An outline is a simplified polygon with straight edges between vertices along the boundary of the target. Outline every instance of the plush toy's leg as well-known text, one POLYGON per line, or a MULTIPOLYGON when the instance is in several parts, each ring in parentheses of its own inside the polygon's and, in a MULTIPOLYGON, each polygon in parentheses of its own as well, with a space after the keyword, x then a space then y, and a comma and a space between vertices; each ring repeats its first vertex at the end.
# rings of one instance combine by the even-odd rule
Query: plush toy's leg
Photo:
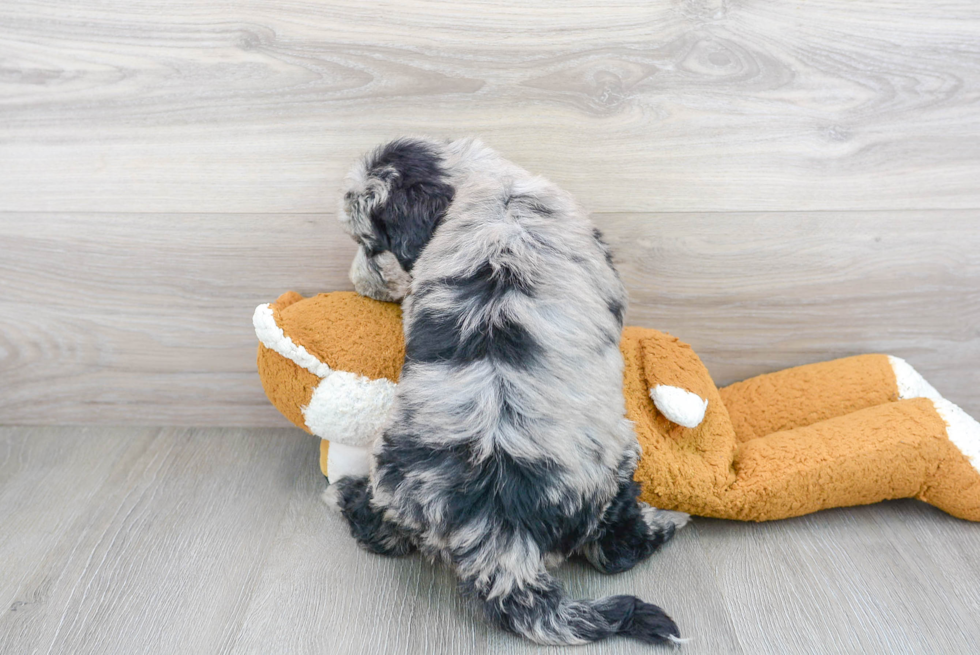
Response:
POLYGON ((339 443, 333 443, 321 439, 320 464, 321 470, 330 482, 335 482, 344 477, 363 477, 369 474, 369 448, 365 446, 351 446, 339 443))
POLYGON ((924 398, 937 399, 941 398, 939 392, 931 385, 910 365, 903 359, 891 356, 886 356, 895 376, 896 390, 899 399, 924 398))
POLYGON ((918 398, 879 405, 804 427, 746 441, 740 447, 734 462, 737 481, 729 490, 728 504, 734 517, 749 520, 766 520, 800 515, 830 507, 866 504, 894 498, 920 498, 960 518, 980 521, 980 425, 945 399, 918 398))
POLYGON ((748 379, 719 390, 740 442, 778 432, 808 425, 885 403, 925 395, 927 384, 909 383, 906 394, 901 394, 899 377, 908 373, 918 376, 904 361, 884 355, 862 355, 797 367, 748 379), (905 367, 898 371, 897 362, 905 367))
POLYGON ((580 548, 578 552, 599 570, 605 573, 619 573, 627 570, 648 557, 673 536, 676 529, 686 525, 690 517, 686 513, 657 509, 636 500, 640 490, 638 483, 631 480, 622 484, 616 497, 612 502, 603 517, 597 538, 580 548))
POLYGON ((919 494, 919 498, 955 516, 974 521, 980 521, 980 424, 956 405, 942 398, 931 399, 937 412, 947 425, 946 429, 948 440, 946 457, 941 460, 938 467, 919 494))
POLYGON ((320 448, 319 461, 321 473, 329 480, 328 468, 329 454, 329 449, 330 443, 326 440, 320 439, 319 444, 320 448))

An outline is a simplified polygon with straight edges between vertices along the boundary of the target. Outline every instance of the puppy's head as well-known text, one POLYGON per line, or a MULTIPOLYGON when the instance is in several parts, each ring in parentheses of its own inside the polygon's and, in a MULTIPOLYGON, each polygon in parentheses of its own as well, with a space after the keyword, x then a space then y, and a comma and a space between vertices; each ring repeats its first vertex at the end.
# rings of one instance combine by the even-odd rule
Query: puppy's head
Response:
POLYGON ((379 300, 399 301, 409 292, 412 268, 450 205, 454 192, 443 166, 442 150, 446 144, 434 140, 416 139, 400 139, 379 147, 355 165, 346 178, 347 186, 339 217, 345 229, 359 245, 350 273, 351 280, 359 293, 379 300))

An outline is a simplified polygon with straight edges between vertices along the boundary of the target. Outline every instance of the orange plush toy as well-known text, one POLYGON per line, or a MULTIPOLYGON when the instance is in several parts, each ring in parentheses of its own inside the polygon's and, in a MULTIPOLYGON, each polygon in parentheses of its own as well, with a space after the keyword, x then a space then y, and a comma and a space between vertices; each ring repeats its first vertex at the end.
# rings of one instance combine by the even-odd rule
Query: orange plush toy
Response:
MULTIPOLYGON (((643 452, 635 477, 642 485, 641 499, 655 506, 710 517, 760 521, 796 516, 832 507, 866 504, 886 499, 918 498, 962 519, 980 521, 980 424, 940 395, 903 360, 885 355, 863 355, 766 374, 718 390, 700 359, 688 345, 667 334, 650 329, 626 327, 621 342, 627 415, 634 423, 643 452)), ((258 368, 266 393, 275 406, 296 425, 321 438, 321 469, 330 479, 368 473, 368 450, 383 427, 405 355, 399 306, 340 291, 304 299, 292 292, 256 309, 253 320, 259 340, 258 368)))

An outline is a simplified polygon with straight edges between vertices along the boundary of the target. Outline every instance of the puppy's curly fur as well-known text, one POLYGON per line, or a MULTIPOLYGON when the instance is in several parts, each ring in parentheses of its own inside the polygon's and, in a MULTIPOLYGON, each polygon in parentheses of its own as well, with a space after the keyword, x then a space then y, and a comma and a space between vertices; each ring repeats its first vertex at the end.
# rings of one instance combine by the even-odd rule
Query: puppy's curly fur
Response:
POLYGON ((656 510, 636 501, 639 489, 633 478, 640 447, 625 412, 619 342, 627 296, 599 233, 571 197, 545 179, 531 175, 476 140, 400 139, 377 149, 352 169, 340 218, 359 246, 350 274, 358 292, 382 300, 402 300, 407 356, 388 423, 373 449, 370 478, 343 478, 329 489, 360 544, 375 553, 398 555, 418 549, 455 567, 464 592, 479 600, 493 623, 544 644, 589 643, 618 633, 650 642, 678 641, 678 627, 660 608, 628 595, 585 601, 569 600, 545 566, 577 554, 605 572, 624 571, 648 556, 686 522, 687 515, 656 510))

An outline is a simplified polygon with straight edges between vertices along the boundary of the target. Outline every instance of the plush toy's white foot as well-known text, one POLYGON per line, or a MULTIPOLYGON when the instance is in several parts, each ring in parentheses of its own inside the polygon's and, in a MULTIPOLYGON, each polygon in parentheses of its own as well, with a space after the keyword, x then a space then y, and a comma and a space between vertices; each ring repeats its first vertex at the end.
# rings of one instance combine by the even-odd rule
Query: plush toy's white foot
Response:
POLYGON ((924 483, 917 497, 959 518, 980 522, 980 423, 947 399, 930 399, 936 414, 945 425, 946 443, 939 450, 939 459, 933 473, 924 483))
POLYGON ((650 395, 656 407, 667 419, 676 424, 689 428, 693 428, 699 425, 704 418, 707 407, 708 401, 693 393, 678 387, 667 385, 658 385, 650 390, 650 395))
POLYGON ((900 399, 925 398, 932 400, 937 412, 947 424, 947 434, 950 440, 969 460, 974 469, 980 472, 980 424, 955 404, 943 398, 936 389, 923 378, 914 368, 901 358, 888 356, 895 375, 900 399))
POLYGON ((329 446, 327 464, 327 477, 331 482, 335 482, 344 477, 364 477, 369 475, 369 448, 365 446, 351 446, 335 442, 331 442, 329 446))
POLYGON ((950 440, 963 454, 980 474, 980 424, 959 407, 946 399, 939 398, 932 400, 937 412, 947 424, 947 434, 950 440))
POLYGON ((895 375, 900 400, 915 398, 941 399, 941 394, 931 385, 910 365, 903 359, 897 357, 887 356, 895 375))

